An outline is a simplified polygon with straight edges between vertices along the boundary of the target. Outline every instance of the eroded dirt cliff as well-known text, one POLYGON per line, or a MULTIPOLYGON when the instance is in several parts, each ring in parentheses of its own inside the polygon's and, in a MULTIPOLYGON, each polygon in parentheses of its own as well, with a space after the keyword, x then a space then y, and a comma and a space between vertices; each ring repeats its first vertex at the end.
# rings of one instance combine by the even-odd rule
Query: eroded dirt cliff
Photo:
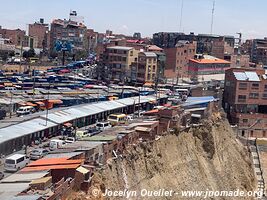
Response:
MULTIPOLYGON (((176 192, 192 190, 207 191, 205 190, 222 191, 238 190, 247 191, 253 191, 255 187, 255 179, 253 170, 251 166, 251 161, 247 152, 241 144, 236 140, 233 132, 227 120, 218 113, 213 115, 209 120, 204 120, 201 126, 191 128, 176 135, 170 135, 162 137, 158 140, 147 143, 143 143, 137 146, 129 148, 127 152, 123 157, 113 160, 102 170, 96 172, 92 182, 92 187, 87 195, 81 193, 77 193, 71 197, 75 199, 126 199, 126 197, 111 197, 107 198, 99 196, 95 197, 89 194, 95 189, 99 189, 104 192, 107 188, 112 191, 128 189, 130 191, 139 191, 143 189, 152 190, 164 189, 169 190, 173 190, 176 192)), ((190 198, 183 198, 180 196, 149 198, 138 195, 129 199, 192 199, 190 198)), ((205 199, 238 199, 240 198, 211 197, 205 199)), ((253 198, 243 197, 239 199, 251 199, 253 198)), ((203 199, 203 197, 191 198, 194 199, 203 199)))

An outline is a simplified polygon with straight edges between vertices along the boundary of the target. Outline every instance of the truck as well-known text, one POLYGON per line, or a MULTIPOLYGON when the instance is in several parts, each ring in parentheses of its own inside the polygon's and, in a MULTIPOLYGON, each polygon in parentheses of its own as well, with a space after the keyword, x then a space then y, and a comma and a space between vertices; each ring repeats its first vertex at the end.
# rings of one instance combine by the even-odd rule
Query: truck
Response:
POLYGON ((55 150, 59 148, 64 146, 66 144, 65 141, 57 139, 52 139, 49 144, 49 149, 51 150, 55 150))

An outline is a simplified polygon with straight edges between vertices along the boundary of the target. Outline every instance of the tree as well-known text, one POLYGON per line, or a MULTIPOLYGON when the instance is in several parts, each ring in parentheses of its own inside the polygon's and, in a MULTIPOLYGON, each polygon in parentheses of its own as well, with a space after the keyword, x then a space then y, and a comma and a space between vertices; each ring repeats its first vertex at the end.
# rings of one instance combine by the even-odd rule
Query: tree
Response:
POLYGON ((23 53, 23 57, 27 59, 27 58, 34 57, 36 54, 34 49, 29 49, 31 50, 25 51, 23 53))

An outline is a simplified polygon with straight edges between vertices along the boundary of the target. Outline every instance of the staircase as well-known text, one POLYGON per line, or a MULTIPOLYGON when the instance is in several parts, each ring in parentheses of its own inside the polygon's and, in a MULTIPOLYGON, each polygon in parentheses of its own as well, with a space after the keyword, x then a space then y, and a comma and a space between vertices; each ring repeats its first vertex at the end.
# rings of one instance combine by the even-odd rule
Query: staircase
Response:
POLYGON ((265 182, 263 177, 263 173, 261 167, 260 159, 259 155, 259 151, 255 141, 253 144, 250 144, 250 148, 251 154, 253 161, 254 170, 256 175, 257 181, 257 187, 258 191, 261 191, 264 196, 260 199, 264 200, 267 199, 265 196, 265 182))

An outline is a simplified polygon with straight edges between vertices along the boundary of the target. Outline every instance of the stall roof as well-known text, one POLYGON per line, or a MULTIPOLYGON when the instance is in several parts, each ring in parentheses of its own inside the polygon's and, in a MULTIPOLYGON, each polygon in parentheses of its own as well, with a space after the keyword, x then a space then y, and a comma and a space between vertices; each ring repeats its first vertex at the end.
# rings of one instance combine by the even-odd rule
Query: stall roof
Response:
POLYGON ((52 122, 48 121, 46 126, 46 121, 45 119, 37 118, 35 119, 34 119, 20 123, 3 128, 0 129, 0 143, 25 135, 31 134, 32 133, 41 131, 52 127, 56 126, 58 125, 52 122))
POLYGON ((48 172, 36 172, 32 173, 16 173, 11 175, 7 177, 2 180, 1 179, 1 183, 7 183, 24 182, 31 182, 32 180, 42 178, 48 174, 48 172))
POLYGON ((94 104, 94 106, 98 107, 105 110, 114 110, 116 109, 125 107, 126 105, 120 103, 115 100, 116 101, 106 101, 99 103, 94 104))
POLYGON ((18 194, 25 190, 29 187, 29 183, 0 183, 0 199, 11 199, 17 195, 18 194))

